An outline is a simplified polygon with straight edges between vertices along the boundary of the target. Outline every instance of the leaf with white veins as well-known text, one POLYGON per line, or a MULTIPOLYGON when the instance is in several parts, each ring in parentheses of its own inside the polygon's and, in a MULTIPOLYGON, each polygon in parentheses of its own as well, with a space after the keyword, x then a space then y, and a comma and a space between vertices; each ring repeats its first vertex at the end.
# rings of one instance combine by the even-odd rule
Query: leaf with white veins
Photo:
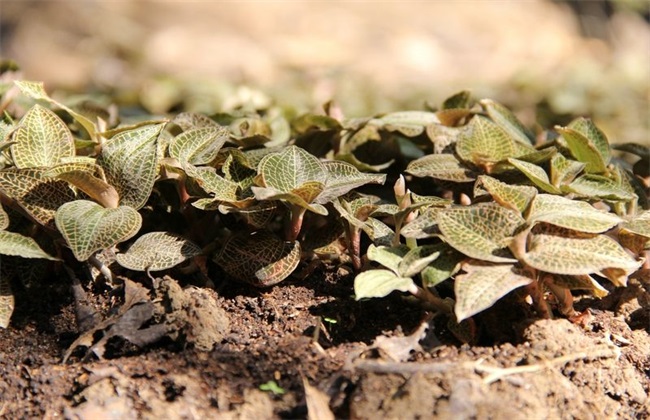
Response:
POLYGON ((201 248, 189 240, 175 234, 168 232, 150 232, 138 238, 129 248, 125 253, 115 255, 117 262, 122 266, 129 269, 137 271, 159 271, 168 269, 173 267, 188 259, 201 254, 202 252, 201 248))

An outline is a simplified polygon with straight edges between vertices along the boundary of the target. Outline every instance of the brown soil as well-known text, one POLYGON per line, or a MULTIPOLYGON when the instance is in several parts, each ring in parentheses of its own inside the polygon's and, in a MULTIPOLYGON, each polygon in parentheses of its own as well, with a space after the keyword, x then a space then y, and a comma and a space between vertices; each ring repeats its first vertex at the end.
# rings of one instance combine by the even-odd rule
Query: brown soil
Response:
POLYGON ((315 271, 306 281, 288 281, 264 291, 232 283, 218 284, 219 293, 207 288, 181 287, 168 277, 154 281, 143 279, 144 288, 129 281, 130 292, 97 287, 86 291, 85 301, 73 300, 69 281, 62 278, 46 287, 16 289, 17 307, 10 328, 0 331, 0 418, 124 419, 129 418, 307 418, 309 405, 310 418, 402 418, 646 418, 650 416, 650 349, 649 296, 644 283, 632 279, 630 288, 616 290, 600 302, 583 297, 575 306, 592 309, 575 325, 564 319, 538 320, 527 307, 520 307, 508 299, 477 318, 477 345, 460 344, 438 319, 432 319, 416 304, 396 294, 384 299, 356 302, 352 296, 352 277, 340 268, 315 271), (155 333, 156 326, 167 325, 166 336, 152 344, 133 345, 155 333), (154 309, 133 326, 122 321, 144 308, 154 309), (268 381, 276 381, 285 394, 259 390, 268 381), (82 313, 95 315, 91 322, 78 322, 82 313), (72 344, 71 356, 65 364, 61 361, 72 344), (91 345, 103 358, 86 352, 91 345))

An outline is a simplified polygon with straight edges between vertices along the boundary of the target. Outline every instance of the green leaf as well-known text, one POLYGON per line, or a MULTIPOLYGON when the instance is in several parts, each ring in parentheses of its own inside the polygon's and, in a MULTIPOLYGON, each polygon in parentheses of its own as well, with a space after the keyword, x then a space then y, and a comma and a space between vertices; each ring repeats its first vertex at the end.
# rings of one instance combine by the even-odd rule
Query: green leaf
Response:
POLYGON ((194 179, 200 187, 208 193, 213 195, 211 198, 212 201, 227 202, 236 202, 240 199, 237 194, 239 187, 237 183, 228 180, 222 177, 217 174, 215 168, 209 167, 196 167, 188 163, 185 167, 186 174, 194 179))
POLYGON ((169 146, 169 155, 177 159, 182 164, 189 163, 193 165, 204 165, 208 164, 214 160, 222 146, 229 137, 229 133, 227 129, 223 127, 218 127, 210 126, 208 127, 196 128, 187 130, 175 137, 169 146))
POLYGON ((193 129, 204 128, 211 128, 218 129, 220 126, 208 116, 202 114, 189 112, 183 112, 176 115, 170 122, 177 125, 184 131, 188 131, 193 129))
POLYGON ((457 319, 460 322, 492 306, 501 298, 516 288, 530 284, 535 280, 523 275, 511 265, 496 265, 473 261, 462 265, 462 269, 466 273, 456 276, 454 285, 456 300, 454 311, 457 319))
POLYGON ((609 178, 603 176, 588 174, 584 174, 570 184, 563 187, 563 191, 575 193, 583 197, 592 198, 596 198, 627 201, 636 200, 637 195, 623 188, 615 181, 609 178))
POLYGON ((460 163, 453 154, 430 154, 410 162, 406 168, 406 172, 417 177, 424 177, 428 176, 437 179, 455 182, 471 182, 475 180, 476 174, 460 163))
POLYGON ((81 190, 99 203, 108 208, 117 208, 119 204, 119 196, 115 188, 102 179, 103 173, 102 168, 93 162, 77 162, 63 163, 55 166, 43 172, 43 178, 56 178, 68 182, 81 190))
POLYGON ((568 229, 590 233, 602 233, 614 227, 623 220, 614 214, 602 210, 598 210, 586 202, 568 199, 560 196, 544 194, 539 194, 534 200, 531 207, 528 218, 528 222, 532 225, 538 223, 543 222, 568 229))
POLYGON ((470 257, 491 262, 516 262, 507 249, 510 239, 517 229, 525 223, 518 213, 495 204, 487 204, 468 207, 459 207, 441 210, 438 214, 438 226, 444 236, 445 241, 457 250, 470 257))
POLYGON ((521 156, 536 151, 533 147, 515 141, 507 131, 495 123, 484 117, 480 116, 475 116, 465 128, 456 145, 456 152, 460 159, 466 162, 470 162, 479 166, 494 164, 509 158, 521 156))
POLYGON ((591 119, 581 117, 572 121, 568 126, 568 128, 572 129, 581 134, 589 141, 589 144, 593 145, 600 155, 605 166, 609 164, 611 157, 611 152, 608 139, 602 131, 595 125, 591 119))
POLYGON ((586 165, 585 163, 567 159, 561 154, 556 153, 551 160, 550 171, 551 183, 556 187, 572 182, 579 173, 582 172, 586 165))
POLYGON ((0 189, 4 195, 16 201, 25 211, 31 217, 40 224, 47 226, 52 223, 56 211, 61 205, 75 199, 75 194, 70 188, 67 182, 48 179, 43 176, 44 168, 17 169, 12 168, 0 171, 0 189))
POLYGON ((403 237, 408 238, 422 239, 435 236, 439 233, 437 229, 437 220, 438 214, 441 209, 437 208, 427 208, 415 219, 406 224, 400 231, 400 233, 403 237))
POLYGON ((520 171, 535 185, 543 191, 553 194, 560 194, 561 190, 555 186, 550 182, 549 178, 544 169, 537 165, 513 158, 510 158, 506 160, 520 171))
POLYGON ((496 179, 482 174, 478 179, 474 189, 474 195, 479 196, 477 188, 482 187, 488 192, 497 203, 506 208, 517 211, 523 214, 529 206, 537 194, 537 189, 533 187, 507 184, 496 179))
POLYGON ((539 270, 557 274, 578 275, 598 273, 611 268, 623 270, 626 276, 640 268, 641 263, 635 260, 616 242, 610 238, 602 235, 591 237, 569 237, 559 236, 548 233, 533 234, 529 242, 529 250, 524 256, 525 263, 539 270))
POLYGON ((440 245, 430 245, 418 246, 408 251, 398 265, 398 272, 401 277, 414 277, 427 267, 431 262, 435 260, 440 256, 441 246, 440 245))
POLYGON ((140 230, 142 219, 139 213, 131 207, 123 206, 113 209, 107 209, 94 202, 83 200, 78 200, 64 204, 57 210, 55 218, 56 225, 70 247, 78 261, 86 261, 94 252, 108 248, 133 237, 140 230))
POLYGON ((468 90, 463 90, 445 99, 441 107, 444 110, 449 109, 468 108, 471 97, 471 92, 468 90))
POLYGON ((18 128, 15 132, 13 138, 14 143, 11 147, 13 160, 17 168, 46 167, 59 163, 61 158, 75 155, 75 148, 72 135, 63 121, 51 111, 39 105, 34 105, 21 120, 18 128))
POLYGON ((88 133, 91 139, 95 139, 97 135, 97 127, 92 121, 83 115, 56 101, 49 97, 44 88, 44 84, 42 82, 20 81, 15 81, 16 86, 18 86, 22 93, 36 100, 43 100, 64 110, 74 118, 88 133))
POLYGON ((258 166, 258 172, 262 178, 264 186, 271 187, 283 192, 289 192, 301 186, 307 182, 318 182, 325 184, 327 180, 327 172, 320 160, 303 149, 294 146, 290 146, 279 152, 273 153, 266 156, 261 160, 258 166))
POLYGON ((390 227, 381 221, 373 217, 369 217, 362 229, 369 237, 373 242, 374 246, 389 246, 392 244, 395 234, 390 227))
POLYGON ((408 137, 414 137, 423 133, 426 126, 432 124, 441 123, 435 113, 422 111, 402 111, 387 114, 379 118, 380 123, 383 128, 389 131, 397 131, 408 137))
POLYGON ((571 153, 577 160, 586 164, 585 169, 586 173, 591 173, 600 174, 605 172, 607 168, 605 159, 598 147, 589 139, 579 131, 570 127, 556 127, 556 129, 566 142, 571 153))
POLYGON ((396 246, 398 247, 376 246, 371 244, 368 248, 367 253, 367 257, 370 261, 374 261, 391 270, 395 273, 399 273, 399 266, 404 256, 409 252, 409 248, 404 245, 396 246))
POLYGON ((460 270, 461 262, 467 258, 464 255, 457 251, 447 244, 442 244, 436 245, 439 249, 440 255, 425 268, 421 273, 423 285, 427 287, 433 287, 448 279, 460 270))
POLYGON ((118 134, 103 144, 101 153, 97 161, 104 169, 108 183, 114 186, 120 197, 120 204, 138 209, 144 206, 152 190, 157 172, 158 156, 158 148, 157 144, 158 136, 166 123, 159 123, 145 126, 118 134))
POLYGON ((395 291, 407 292, 416 289, 414 281, 409 277, 400 277, 391 271, 379 269, 377 270, 369 270, 356 275, 354 283, 355 299, 360 300, 366 298, 379 298, 384 297, 395 291))
POLYGON ((15 306, 15 302, 13 294, 11 290, 9 279, 3 276, 0 276, 0 328, 7 328, 9 324, 15 306))
POLYGON ((41 249, 34 239, 17 233, 5 231, 0 231, 0 254, 5 255, 18 256, 24 258, 36 258, 59 261, 59 259, 51 256, 41 249))
POLYGON ((8 227, 10 223, 10 219, 8 214, 7 213, 2 207, 0 204, 0 230, 4 230, 8 227))
POLYGON ((645 249, 650 249, 650 211, 645 211, 637 216, 633 219, 621 225, 619 232, 619 242, 625 247, 640 255, 640 253, 645 249))
POLYGON ((377 207, 380 199, 376 196, 364 195, 357 193, 351 193, 344 197, 340 197, 332 202, 333 206, 346 221, 351 225, 357 228, 362 228, 369 216, 377 207))
POLYGON ((532 134, 517 118, 511 111, 502 105, 490 99, 484 99, 479 102, 491 119, 508 133, 512 138, 521 143, 527 145, 532 145, 534 139, 532 134))
POLYGON ((325 204, 347 193, 351 190, 370 183, 379 184, 383 184, 386 178, 386 174, 374 174, 362 173, 354 166, 348 163, 339 161, 327 161, 322 163, 327 173, 327 180, 325 185, 325 189, 315 200, 316 203, 325 204))
POLYGON ((295 269, 300 261, 301 248, 298 241, 289 242, 283 241, 268 231, 259 231, 251 234, 246 233, 236 234, 229 239, 222 250, 214 259, 228 274, 242 281, 261 287, 271 286, 280 282, 290 275, 295 269))
POLYGON ((201 254, 202 252, 201 248, 192 242, 176 234, 168 232, 150 232, 138 238, 130 247, 126 253, 120 253, 116 254, 116 260, 121 266, 131 270, 140 271, 162 271, 173 267, 188 259, 201 254))

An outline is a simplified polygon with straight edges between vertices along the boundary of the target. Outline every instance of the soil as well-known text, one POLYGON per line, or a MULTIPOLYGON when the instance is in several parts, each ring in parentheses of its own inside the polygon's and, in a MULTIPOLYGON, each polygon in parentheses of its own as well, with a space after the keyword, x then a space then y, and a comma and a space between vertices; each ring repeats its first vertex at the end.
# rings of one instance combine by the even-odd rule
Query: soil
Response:
POLYGON ((319 268, 304 280, 289 280, 266 290, 218 280, 215 288, 182 287, 170 277, 125 279, 122 288, 73 286, 66 276, 32 289, 16 287, 16 310, 9 329, 0 330, 0 419, 37 418, 100 419, 153 418, 178 419, 206 418, 375 418, 509 418, 626 419, 650 417, 650 311, 647 278, 632 279, 627 289, 617 289, 601 300, 578 296, 576 306, 584 315, 573 323, 561 318, 539 320, 531 309, 508 298, 476 318, 477 334, 474 344, 463 344, 447 330, 443 319, 431 317, 420 305, 395 293, 384 299, 356 302, 352 295, 353 275, 339 267, 319 268))

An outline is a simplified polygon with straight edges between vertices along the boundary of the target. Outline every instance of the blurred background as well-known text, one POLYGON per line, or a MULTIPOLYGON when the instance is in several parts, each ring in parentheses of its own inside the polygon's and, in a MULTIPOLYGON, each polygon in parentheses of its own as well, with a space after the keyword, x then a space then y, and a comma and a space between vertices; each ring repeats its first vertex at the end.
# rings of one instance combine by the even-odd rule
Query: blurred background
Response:
POLYGON ((650 3, 646 0, 591 1, 497 0, 394 1, 58 1, 0 0, 0 58, 15 60, 26 79, 44 81, 49 92, 76 92, 108 94, 123 105, 143 108, 155 114, 181 109, 206 112, 229 109, 242 101, 290 105, 302 111, 318 109, 325 102, 333 98, 349 117, 406 109, 421 109, 425 103, 436 105, 458 90, 470 89, 476 98, 489 97, 510 106, 527 125, 565 123, 574 115, 591 116, 613 141, 650 144, 650 3))

